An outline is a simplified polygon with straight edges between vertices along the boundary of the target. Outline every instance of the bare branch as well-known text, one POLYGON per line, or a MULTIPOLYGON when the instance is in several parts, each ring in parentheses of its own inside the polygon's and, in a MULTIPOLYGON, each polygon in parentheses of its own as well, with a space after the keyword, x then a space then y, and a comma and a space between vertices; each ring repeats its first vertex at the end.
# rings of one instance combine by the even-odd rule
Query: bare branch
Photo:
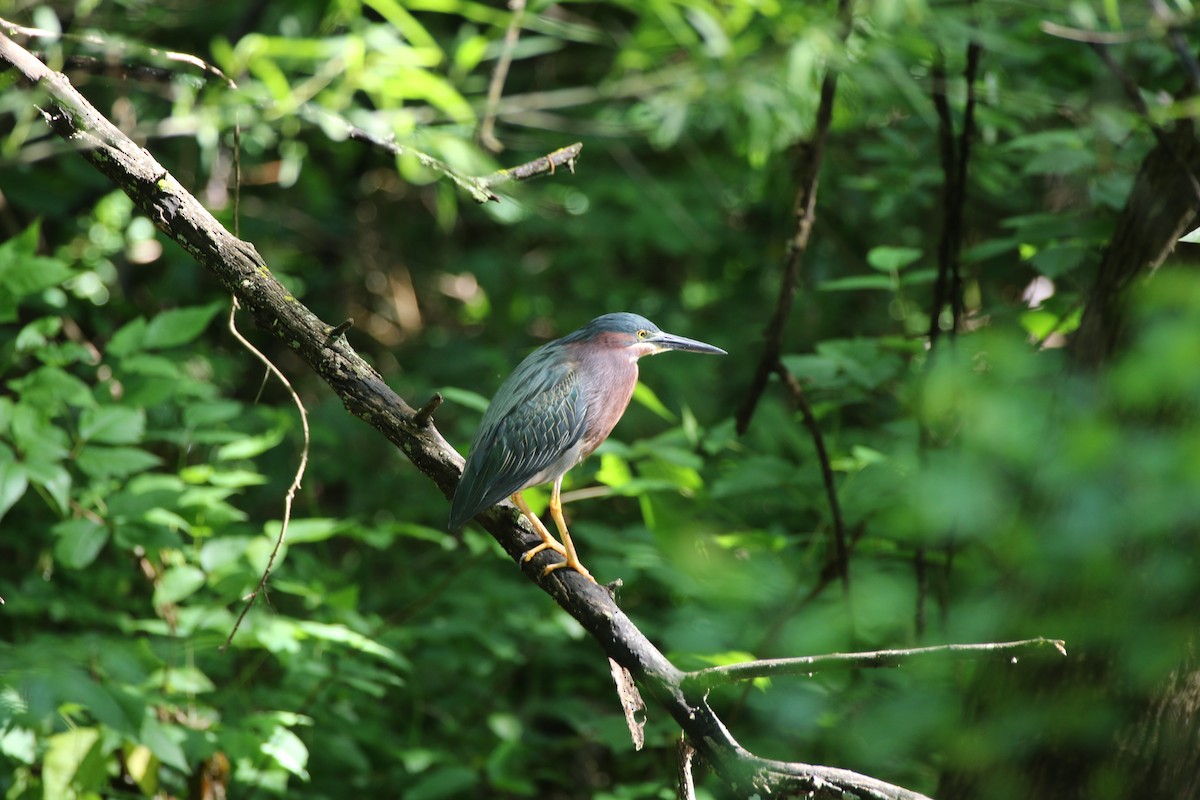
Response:
POLYGON ((512 13, 505 35, 503 49, 494 69, 488 90, 484 115, 479 131, 478 137, 481 144, 493 153, 497 153, 503 150, 503 144, 493 135, 497 109, 520 33, 520 25, 525 9, 525 0, 510 0, 509 7, 512 13))
POLYGON ((1049 21, 1043 20, 1040 24, 1040 29, 1048 35, 1072 41, 1093 44, 1118 44, 1132 42, 1148 38, 1149 32, 1142 30, 1134 30, 1118 32, 1106 31, 1095 31, 1073 28, 1049 21))
POLYGON ((970 41, 967 47, 964 74, 967 97, 964 109, 962 127, 956 141, 954 134, 954 125, 946 89, 945 69, 940 55, 933 68, 932 99, 937 114, 939 150, 944 176, 943 205, 943 225, 938 251, 938 269, 929 321, 929 341, 931 349, 935 346, 941 332, 940 319, 943 309, 949 304, 951 311, 951 337, 962 327, 965 312, 961 271, 961 248, 963 237, 963 218, 966 199, 967 175, 971 143, 974 137, 976 96, 975 83, 982 50, 977 42, 970 41))
POLYGON ((817 672, 832 669, 892 668, 914 659, 926 659, 931 657, 974 658, 987 655, 1000 654, 1016 660, 1012 652, 1051 646, 1065 657, 1066 651, 1064 640, 1040 637, 1032 639, 999 643, 955 644, 915 648, 853 653, 837 653, 805 657, 770 659, 708 668, 685 674, 682 686, 707 689, 732 682, 785 675, 810 675, 817 672))
POLYGON ((558 167, 566 166, 573 175, 575 168, 575 162, 583 147, 583 143, 575 143, 566 147, 556 150, 545 156, 515 167, 500 170, 481 179, 487 186, 492 187, 501 185, 510 181, 522 181, 545 174, 554 175, 558 167))
MULTIPOLYGON (((215 66, 191 54, 138 45, 127 42, 116 42, 94 35, 65 34, 53 31, 22 26, 0 18, 0 28, 10 36, 20 36, 31 39, 66 40, 77 41, 94 46, 108 52, 146 54, 193 67, 218 79, 228 87, 236 89, 236 83, 215 66)), ((81 66, 90 65, 100 70, 110 70, 114 67, 110 58, 102 61, 85 57, 74 57, 80 59, 77 64, 81 66)), ((174 76, 163 71, 161 79, 169 79, 174 76)))
POLYGON ((354 324, 353 318, 348 318, 337 325, 330 328, 327 335, 328 341, 331 343, 336 339, 350 329, 354 324))
POLYGON ((431 423, 433 414, 443 404, 444 400, 443 396, 439 393, 435 392, 428 402, 415 414, 413 420, 414 424, 418 425, 423 427, 431 423))
MULTIPOLYGON (((574 174, 575 162, 582 149, 582 143, 575 143, 529 162, 480 177, 463 175, 443 162, 427 154, 401 145, 392 138, 381 138, 340 118, 322 111, 323 115, 334 120, 345 127, 348 138, 366 143, 397 156, 408 154, 414 157, 424 166, 444 175, 466 191, 478 202, 499 201, 499 197, 491 189, 511 181, 522 181, 545 174, 553 175, 558 167, 565 166, 574 174)), ((310 108, 307 112, 311 115, 316 111, 310 108)))
MULTIPOLYGON (((800 144, 797 172, 799 186, 794 206, 795 229, 789 242, 776 308, 766 328, 764 349, 745 399, 737 412, 737 428, 739 435, 746 432, 770 376, 780 358, 784 333, 789 320, 798 286, 800 269, 807 249, 814 219, 819 177, 836 94, 837 72, 828 64, 821 88, 814 128, 810 141, 800 144)), ((842 25, 842 40, 848 35, 850 27, 850 0, 838 0, 838 15, 842 25)))
POLYGON ((844 522, 840 507, 832 466, 822 433, 802 385, 780 360, 776 365, 776 371, 789 390, 800 411, 805 425, 809 430, 820 465, 833 525, 836 569, 846 598, 850 597, 849 553, 844 522))

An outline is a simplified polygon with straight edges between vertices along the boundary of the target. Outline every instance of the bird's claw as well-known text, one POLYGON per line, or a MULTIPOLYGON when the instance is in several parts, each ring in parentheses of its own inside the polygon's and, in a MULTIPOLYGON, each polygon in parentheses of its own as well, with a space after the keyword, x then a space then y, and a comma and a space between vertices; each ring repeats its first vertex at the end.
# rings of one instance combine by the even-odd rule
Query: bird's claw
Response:
POLYGON ((546 577, 553 571, 564 568, 571 568, 589 580, 593 583, 598 583, 592 575, 580 562, 576 561, 573 563, 569 561, 557 562, 553 563, 545 567, 542 572, 542 578, 546 577))
POLYGON ((552 550, 565 557, 567 553, 566 548, 557 542, 551 541, 544 541, 525 552, 521 558, 522 563, 527 562, 537 554, 548 549, 552 550))

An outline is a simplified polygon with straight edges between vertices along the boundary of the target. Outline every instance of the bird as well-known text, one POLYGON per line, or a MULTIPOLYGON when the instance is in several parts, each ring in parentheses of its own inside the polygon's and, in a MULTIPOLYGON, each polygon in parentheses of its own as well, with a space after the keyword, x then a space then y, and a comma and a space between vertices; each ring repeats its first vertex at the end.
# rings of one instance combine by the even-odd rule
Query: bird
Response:
POLYGON ((570 334, 541 346, 526 357, 501 385, 486 410, 470 446, 463 473, 452 500, 447 529, 457 531, 478 514, 510 496, 542 541, 521 555, 522 564, 547 548, 564 557, 544 568, 542 576, 567 567, 596 582, 581 563, 563 517, 560 494, 564 475, 593 452, 610 434, 628 406, 638 379, 638 359, 670 350, 725 355, 726 351, 710 344, 664 332, 643 316, 626 312, 603 314, 570 334), (553 482, 549 510, 562 539, 560 544, 530 508, 520 493, 527 488, 553 482))

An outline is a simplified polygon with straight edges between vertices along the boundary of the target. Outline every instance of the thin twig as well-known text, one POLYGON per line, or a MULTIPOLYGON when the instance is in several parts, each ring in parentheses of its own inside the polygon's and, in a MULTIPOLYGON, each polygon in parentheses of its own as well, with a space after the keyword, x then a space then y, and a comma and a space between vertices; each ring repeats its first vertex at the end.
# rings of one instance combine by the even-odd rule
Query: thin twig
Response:
POLYGON ((439 393, 435 392, 428 402, 413 416, 413 424, 422 427, 429 425, 436 410, 443 404, 444 400, 443 396, 439 393))
POLYGON ((492 75, 487 94, 485 110, 478 136, 480 143, 493 153, 500 153, 504 148, 503 144, 493 135, 497 108, 499 104, 508 72, 520 34, 520 25, 525 9, 525 0, 510 0, 509 7, 512 13, 505 35, 503 48, 492 75))
POLYGON ((330 328, 327 337, 327 341, 331 343, 340 336, 350 329, 354 324, 354 318, 348 318, 337 325, 330 328))
POLYGON ((962 127, 959 134, 954 182, 954 195, 951 210, 952 215, 947 221, 952 239, 950 243, 953 285, 952 310, 956 330, 963 324, 965 316, 965 293, 961 271, 961 256, 964 233, 964 211, 967 200, 967 177, 972 144, 976 129, 975 113, 977 98, 975 87, 983 49, 977 41, 970 40, 967 47, 964 74, 966 95, 962 127))
POLYGON ((828 503, 830 508, 834 536, 836 569, 846 598, 850 598, 849 553, 844 522, 840 507, 833 470, 822 432, 801 383, 779 360, 776 364, 776 372, 787 387, 801 413, 803 421, 812 438, 820 466, 828 503))
MULTIPOLYGON (((938 118, 938 144, 944 178, 943 201, 943 225, 938 247, 938 266, 930 312, 928 339, 930 351, 935 350, 941 332, 940 317, 948 304, 951 311, 950 333, 953 338, 963 325, 965 314, 961 259, 967 180, 971 144, 975 134, 976 79, 983 49, 973 40, 967 44, 964 78, 966 93, 962 127, 956 140, 947 91, 944 59, 940 50, 933 65, 931 98, 938 118)), ((913 557, 918 586, 915 614, 917 632, 923 633, 926 626, 926 605, 928 596, 927 549, 919 546, 913 557)), ((920 427, 920 449, 923 456, 930 443, 931 429, 922 421, 920 427)), ((949 540, 946 545, 949 562, 953 544, 949 540)))
MULTIPOLYGON (((808 245, 814 220, 819 177, 836 94, 837 72, 828 64, 821 88, 813 133, 810 141, 799 146, 800 155, 797 173, 799 185, 794 206, 795 227, 788 245, 786 262, 780 281, 780 290, 775 310, 766 328, 764 348, 745 398, 737 414, 737 430, 740 435, 746 432, 772 372, 781 355, 783 336, 788 323, 798 288, 800 270, 808 245)), ((838 15, 842 27, 841 36, 843 42, 850 31, 850 0, 838 0, 838 15)))
POLYGON ((565 166, 573 174, 575 170, 575 164, 584 144, 577 142, 554 151, 544 156, 514 167, 502 169, 480 179, 487 187, 495 187, 511 181, 522 181, 545 174, 553 175, 559 167, 565 166))
MULTIPOLYGON (((928 334, 930 349, 934 348, 941 332, 940 317, 953 290, 952 270, 951 225, 956 169, 956 151, 953 134, 953 122, 946 91, 946 78, 944 56, 939 50, 932 68, 932 99, 938 120, 937 136, 939 144, 938 149, 943 172, 943 228, 938 251, 938 269, 934 287, 928 334)), ((951 330, 957 330, 957 318, 955 318, 951 330)))
MULTIPOLYGON (((237 89, 236 83, 215 66, 191 54, 132 44, 128 42, 117 42, 93 35, 66 34, 58 32, 18 25, 0 18, 0 27, 10 36, 17 35, 29 38, 76 41, 96 46, 107 52, 124 52, 145 53, 171 61, 189 65, 218 78, 230 88, 237 89)), ((110 62, 97 60, 97 65, 104 68, 111 68, 110 62)))
POLYGON ((836 653, 805 657, 770 659, 706 668, 685 674, 681 685, 685 688, 708 688, 740 681, 785 675, 807 675, 830 669, 887 668, 896 667, 909 660, 931 657, 973 658, 984 655, 1051 646, 1066 657, 1065 640, 1039 637, 1019 641, 972 644, 954 644, 915 648, 852 653, 836 653))
POLYGON ((582 148, 582 143, 575 143, 544 156, 514 167, 502 169, 487 176, 465 176, 438 159, 398 143, 392 137, 384 138, 377 136, 326 111, 309 107, 303 111, 310 115, 318 113, 344 126, 348 138, 382 149, 397 157, 408 154, 415 158, 424 166, 444 175, 466 191, 478 202, 499 201, 500 197, 493 192, 492 188, 514 180, 521 181, 545 174, 553 175, 558 167, 567 166, 573 174, 576 160, 582 148))
POLYGON ((304 404, 286 376, 258 349, 241 334, 236 325, 236 312, 241 306, 236 296, 232 303, 228 323, 229 330, 242 346, 254 355, 284 385, 299 412, 303 433, 303 445, 298 466, 291 484, 285 494, 283 515, 280 529, 266 566, 254 591, 247 597, 242 609, 220 651, 225 652, 257 597, 263 592, 280 549, 285 539, 290 521, 294 496, 299 489, 307 465, 310 442, 310 434, 306 410, 304 404))
POLYGON ((914 566, 916 586, 915 631, 918 640, 923 639, 926 631, 926 608, 928 593, 928 565, 925 545, 919 545, 914 554, 914 566))
POLYGON ((1040 24, 1040 29, 1045 33, 1051 36, 1077 42, 1093 44, 1121 44, 1141 40, 1149 37, 1149 33, 1144 30, 1138 30, 1118 32, 1104 31, 1092 31, 1068 27, 1044 19, 1040 24))

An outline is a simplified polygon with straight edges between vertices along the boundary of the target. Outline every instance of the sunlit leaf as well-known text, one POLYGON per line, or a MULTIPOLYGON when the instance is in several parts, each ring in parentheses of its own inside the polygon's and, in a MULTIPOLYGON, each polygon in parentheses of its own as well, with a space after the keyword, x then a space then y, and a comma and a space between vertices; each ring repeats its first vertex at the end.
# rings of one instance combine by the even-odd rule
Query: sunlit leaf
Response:
POLYGON ((227 305, 222 303, 212 303, 204 306, 176 309, 160 312, 151 319, 145 329, 142 339, 142 346, 152 349, 165 349, 179 346, 192 341, 204 331, 217 313, 227 305))

